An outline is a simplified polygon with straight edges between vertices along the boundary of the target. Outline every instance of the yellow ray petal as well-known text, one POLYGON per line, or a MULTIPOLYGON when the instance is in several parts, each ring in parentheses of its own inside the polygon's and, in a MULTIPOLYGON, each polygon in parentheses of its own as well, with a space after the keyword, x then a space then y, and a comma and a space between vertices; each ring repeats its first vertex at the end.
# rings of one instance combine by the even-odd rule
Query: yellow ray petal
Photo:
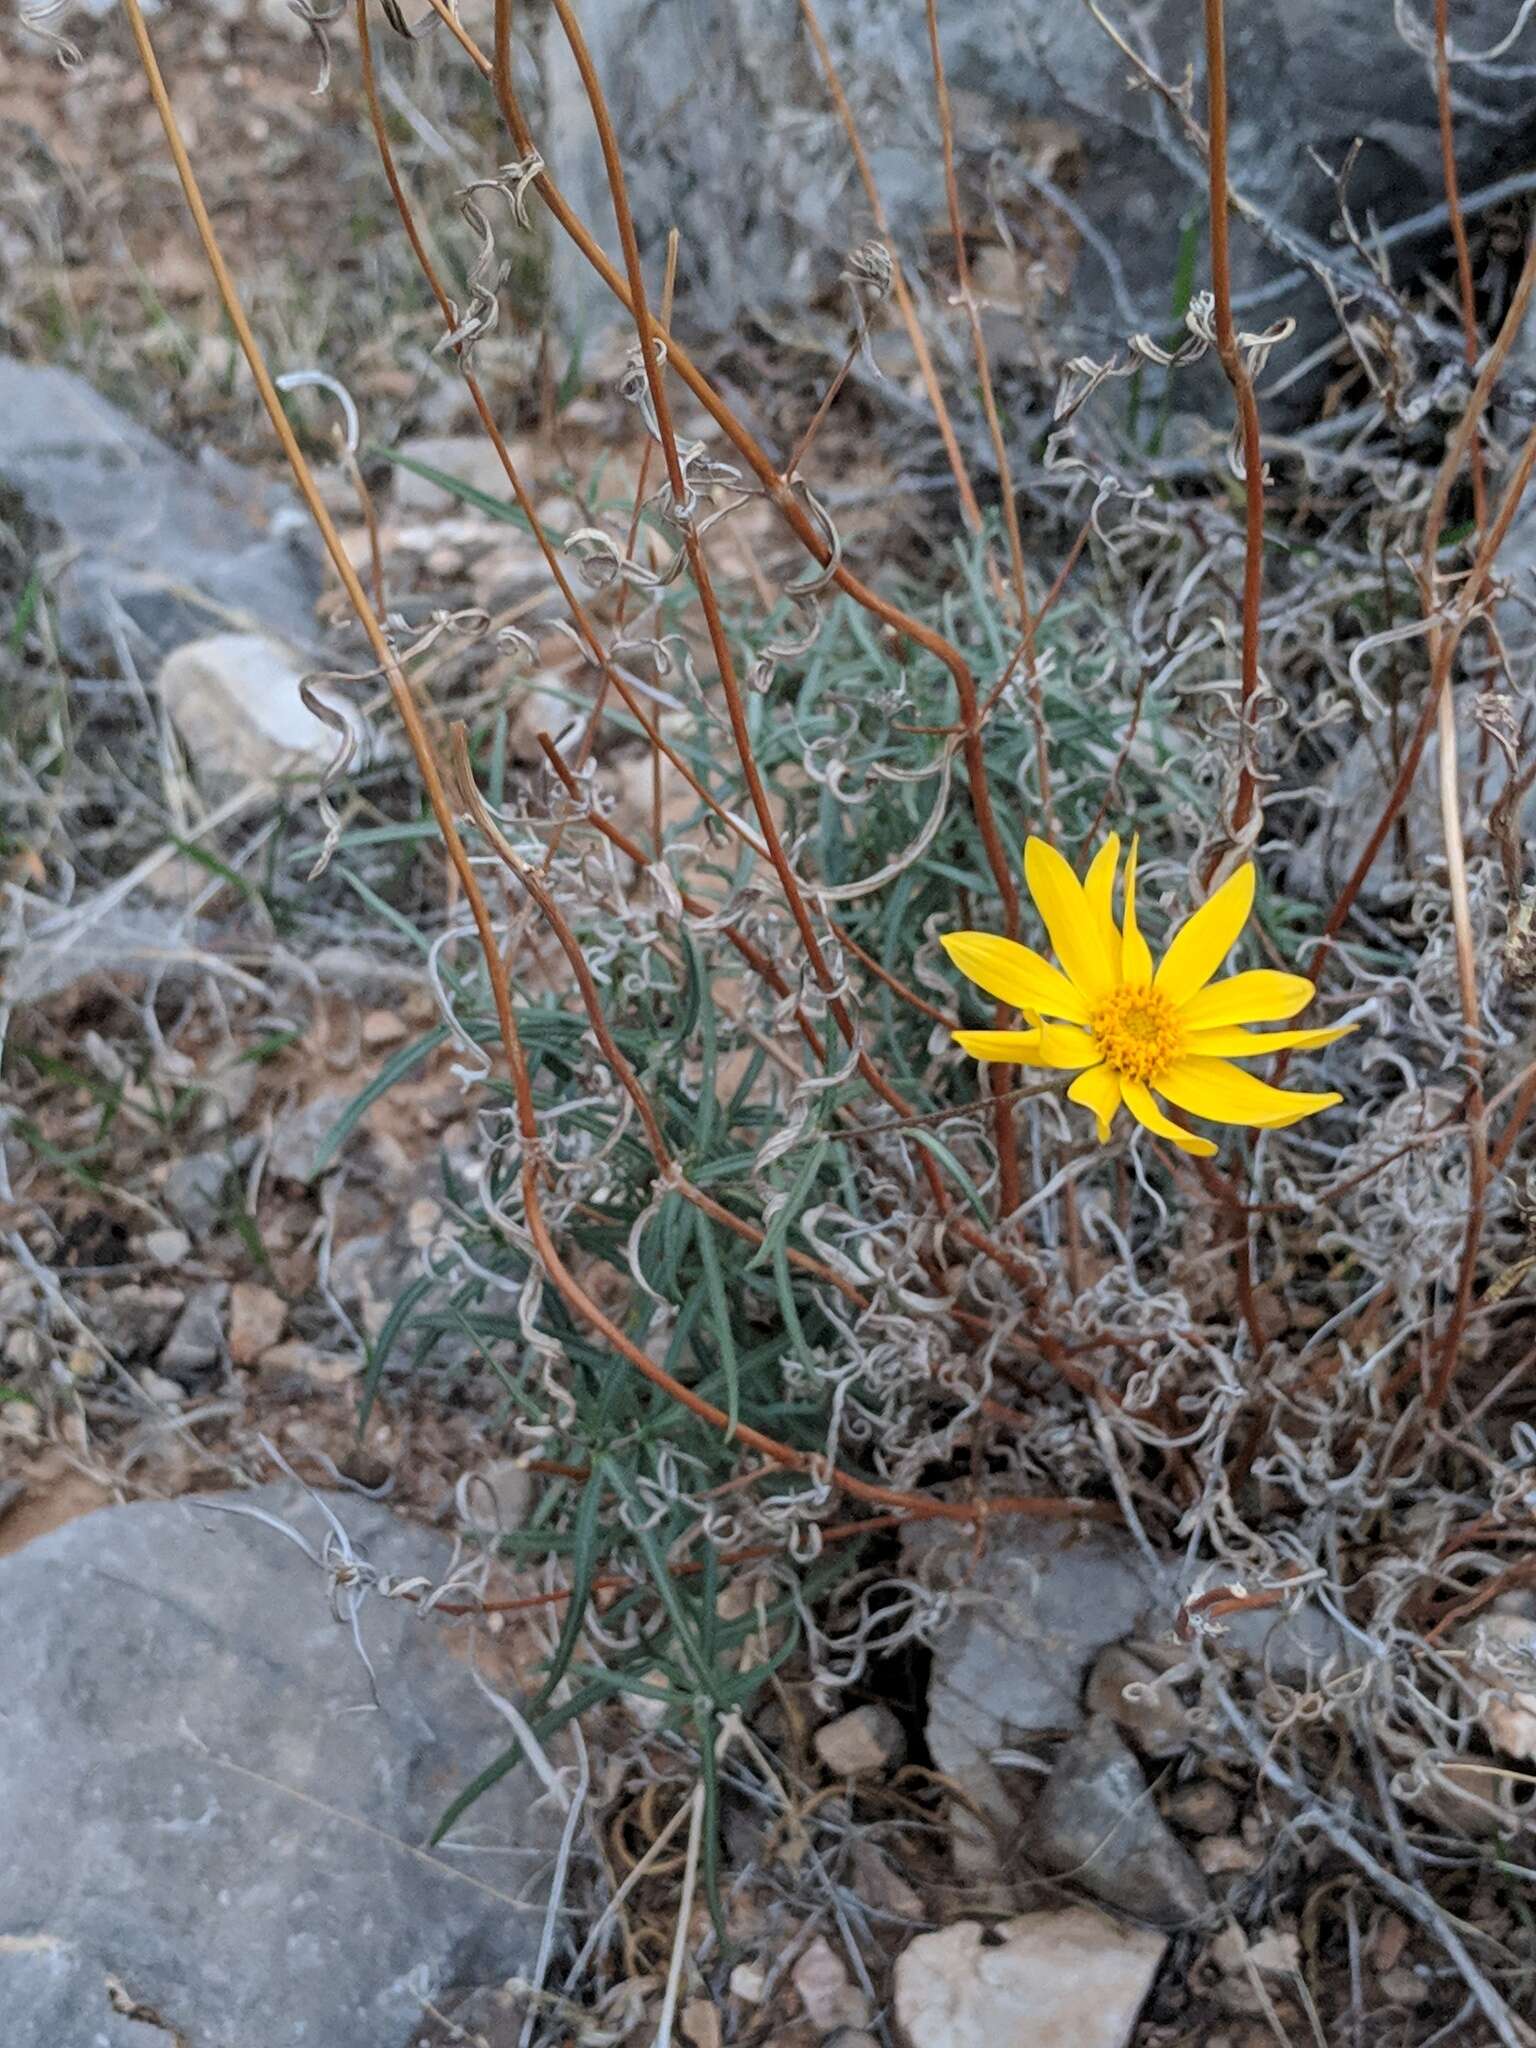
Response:
POLYGON ((1186 1041, 1186 1050, 1190 1056, 1237 1058, 1253 1058, 1289 1049, 1318 1047, 1335 1041, 1356 1028, 1352 1023, 1341 1026, 1306 1028, 1270 1033, 1255 1033, 1233 1026, 1189 1032, 1186 1041))
POLYGON ((1155 1135, 1163 1138, 1185 1152, 1201 1157, 1213 1156, 1217 1149, 1213 1142, 1172 1123, 1161 1111, 1144 1084, 1121 1077, 1120 1088, 1124 1101, 1138 1121, 1155 1135))
POLYGON ((1120 954, 1120 936, 1113 919, 1113 894, 1120 848, 1119 834, 1111 833, 1093 858, 1083 883, 1084 894, 1097 921, 1111 961, 1118 961, 1120 954))
POLYGON ((1154 977, 1154 984, 1176 1004, 1182 1005, 1211 979, 1234 944, 1251 911, 1255 885, 1254 864, 1245 863, 1207 901, 1187 918, 1175 935, 1154 977))
POLYGON ((1176 1062, 1157 1077, 1158 1090, 1174 1103, 1196 1115, 1219 1123, 1248 1125, 1259 1128, 1282 1128, 1343 1100, 1337 1092, 1311 1094, 1279 1089, 1223 1059, 1189 1056, 1176 1062))
POLYGON ((1068 1099, 1090 1110, 1096 1118, 1098 1137, 1101 1144, 1108 1141, 1113 1118, 1121 1102, 1121 1084, 1118 1076, 1106 1065, 1101 1064, 1080 1074, 1067 1089, 1068 1099))
POLYGON ((1126 985, 1141 988, 1150 984, 1153 972, 1150 950, 1139 929, 1136 908, 1136 882, 1139 839, 1133 838, 1126 866, 1124 890, 1124 923, 1122 949, 1122 979, 1126 985))
POLYGON ((1025 848, 1025 871, 1027 883, 1066 975, 1089 1004, 1108 992, 1118 981, 1118 959, 1111 953, 1110 943, 1083 888, 1063 856, 1044 841, 1031 836, 1025 848))
POLYGON ((1181 1021, 1189 1031, 1243 1023, 1275 1021, 1291 1018, 1311 1000, 1315 993, 1314 984, 1303 976, 1262 969, 1239 973, 1200 989, 1181 1006, 1181 1021))
POLYGON ((1098 1046, 1090 1035, 1067 1025, 1052 1024, 1027 1032, 964 1030, 953 1033, 956 1042, 973 1057, 985 1061, 999 1061, 1072 1070, 1091 1066, 1102 1058, 1098 1046))
POLYGON ((1031 1009, 1080 1023, 1088 1020, 1087 1004, 1065 975, 1030 948, 998 936, 976 932, 945 934, 940 941, 951 960, 968 979, 1001 1001, 1021 1010, 1031 1009))

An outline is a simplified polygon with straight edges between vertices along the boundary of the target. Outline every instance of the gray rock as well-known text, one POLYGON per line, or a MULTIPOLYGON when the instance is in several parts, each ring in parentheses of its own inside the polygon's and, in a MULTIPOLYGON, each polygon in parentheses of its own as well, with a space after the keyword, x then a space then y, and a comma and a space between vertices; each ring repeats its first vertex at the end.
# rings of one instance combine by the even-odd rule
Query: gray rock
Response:
POLYGON ((210 1233, 219 1217, 223 1192, 230 1173, 230 1160, 225 1152, 211 1150, 182 1157, 170 1168, 162 1192, 166 1207, 194 1241, 200 1241, 210 1233))
POLYGON ((353 1095, 343 1091, 325 1092, 285 1112, 275 1123, 267 1163, 268 1171, 278 1179, 306 1186, 321 1173, 320 1150, 350 1104, 353 1095))
POLYGON ((86 1319, 107 1349, 120 1361, 151 1357, 159 1353, 186 1299, 182 1290, 174 1285, 120 1285, 83 1306, 86 1319))
MULTIPOLYGON (((4 2038, 22 2048, 166 2048, 168 2035, 111 2013, 108 1983, 200 2048, 402 2048, 422 2023, 423 2003, 454 1984, 496 1983, 530 1969, 538 1939, 537 1891, 555 1836, 534 1779, 512 1772, 472 1810, 473 1858, 425 1845, 447 1801, 507 1743, 507 1728, 476 1690, 448 1632, 398 1602, 369 1597, 359 1624, 377 1675, 378 1708, 348 1631, 331 1619, 325 1576, 280 1531, 250 1518, 177 1503, 144 1503, 83 1516, 0 1563, 0 1842, 0 2005, 4 2038)), ((449 1546, 365 1499, 328 1497, 354 1543, 381 1573, 441 1575, 449 1546)), ((318 1548, 326 1529, 316 1505, 288 1486, 247 1492, 236 1503, 281 1517, 318 1548)))
POLYGON ((1024 1915, 990 1928, 966 1919, 916 1937, 897 1960, 894 1976, 895 2012, 900 2039, 911 2048, 1125 2048, 1168 1946, 1165 1937, 1118 1924, 1095 1909, 1079 1905, 1024 1915))
MULTIPOLYGON (((936 1524, 920 1525, 906 1537, 906 1559, 929 1584, 951 1586, 954 1612, 934 1638, 935 1660, 929 1698, 928 1739, 940 1768, 947 1770, 976 1748, 985 1750, 1035 1734, 1072 1732, 1084 1724, 1084 1682, 1101 1651, 1135 1640, 1176 1650, 1173 1626, 1179 1603, 1176 1559, 1161 1577, 1127 1534, 1104 1526, 1022 1522, 992 1536, 985 1556, 975 1561, 968 1545, 936 1524)), ((1290 1682, 1309 1674, 1345 1646, 1334 1622, 1314 1607, 1289 1614, 1266 1610, 1241 1611, 1225 1619, 1211 1649, 1242 1667, 1290 1682)), ((1155 1676, 1153 1664, 1132 1656, 1124 1662, 1123 1679, 1155 1676)))
POLYGON ((62 640, 73 657, 89 659, 123 632, 132 653, 148 666, 188 640, 214 631, 267 629, 302 647, 315 638, 314 608, 321 586, 318 554, 306 521, 288 497, 274 497, 262 483, 224 461, 188 462, 74 376, 61 369, 23 365, 0 357, 0 483, 19 498, 29 519, 61 535, 62 561, 56 587, 62 640))
POLYGON ((191 1239, 186 1231, 175 1226, 151 1230, 145 1237, 144 1246, 146 1256, 157 1267, 169 1269, 179 1266, 191 1251, 191 1239))
POLYGON ((929 1710, 929 1742, 949 1728, 993 1745, 1030 1734, 1073 1731, 1083 1724, 1082 1684, 1098 1652, 1132 1635, 1162 1602, 1170 1618, 1177 1601, 1159 1586, 1130 1538, 1113 1528, 1026 1522, 993 1539, 980 1561, 971 1561, 942 1537, 915 1536, 908 1550, 927 1553, 933 1563, 925 1577, 946 1579, 958 1570, 953 1618, 938 1635, 929 1710))
MULTIPOLYGON (((844 255, 872 232, 869 211, 798 8, 703 0, 611 0, 583 16, 586 33, 612 101, 643 247, 659 251, 672 224, 681 231, 683 293, 689 325, 726 329, 747 313, 797 313, 816 290, 833 294, 844 255)), ((1027 122, 1045 117, 1076 131, 1075 161, 1065 174, 1076 200, 1116 253, 1120 279, 1086 246, 1071 284, 1071 310, 1099 343, 1166 327, 1184 216, 1205 201, 1203 167, 1156 94, 1132 88, 1132 66, 1083 6, 1067 0, 946 0, 940 19, 970 219, 984 224, 991 190, 1027 236, 1044 203, 1013 167, 1031 160, 1027 122)), ((1270 6, 1228 9, 1232 182, 1263 211, 1325 243, 1336 216, 1335 191, 1309 152, 1336 165, 1363 136, 1348 195, 1357 216, 1390 224, 1440 202, 1435 99, 1427 65, 1397 34, 1388 0, 1274 0, 1270 6)), ((912 263, 944 210, 942 168, 923 8, 903 0, 820 0, 817 10, 858 118, 901 253, 912 263)), ((549 102, 542 144, 578 211, 613 255, 612 211, 591 116, 565 41, 551 15, 543 49, 549 102)), ((1529 154, 1533 114, 1519 77, 1520 44, 1501 68, 1458 71, 1457 142, 1464 191, 1529 154)), ((1106 9, 1176 86, 1192 69, 1202 116, 1205 67, 1199 0, 1167 0, 1160 7, 1106 9)), ((614 305, 563 235, 554 232, 556 290, 568 320, 611 320, 614 305)), ((1454 13, 1457 45, 1472 50, 1504 36, 1514 16, 1510 0, 1463 0, 1454 13)), ((1232 240, 1238 290, 1271 284, 1293 266, 1239 222, 1232 240)), ((1322 310, 1322 294, 1309 284, 1267 299, 1244 324, 1260 328, 1278 313, 1322 310)))
POLYGON ((1159 1674, 1152 1666, 1118 1643, 1102 1651, 1089 1674, 1084 1699, 1090 1711, 1105 1715, 1127 1731, 1141 1752, 1160 1759, 1179 1755, 1190 1743, 1192 1732, 1190 1716, 1172 1687, 1157 1685, 1159 1674))
POLYGON ((32 2043, 81 2044, 81 2048, 172 2048, 175 2038, 154 2021, 133 2018, 115 2009, 105 1972, 81 1970, 74 1945, 50 1933, 7 1936, 0 1954, 0 1978, 9 2010, 25 2027, 31 2015, 46 2015, 47 2033, 14 2036, 19 2048, 32 2048, 32 2043))
POLYGON ((1060 1751, 1051 1778, 1035 1809, 1028 1838, 1031 1860, 1066 1877, 1106 1904, 1157 1926, 1177 1929, 1200 1920, 1210 1907, 1201 1872, 1156 1810, 1139 1763, 1107 1719, 1099 1717, 1060 1751))
MULTIPOLYGON (((993 1753, 1040 1734, 1071 1733, 1084 1725, 1084 1686, 1097 1659, 1114 1644, 1146 1647, 1149 1674, 1163 1655, 1185 1656, 1172 1631, 1179 1604, 1177 1559, 1160 1575, 1127 1534, 1113 1528, 1026 1521, 992 1533, 984 1556, 975 1559, 969 1540, 935 1524, 918 1525, 905 1536, 906 1563, 926 1584, 949 1589, 953 1611, 936 1633, 925 1735, 934 1762, 993 1825, 989 1830, 961 1803, 952 1812, 957 1854, 971 1876, 1000 1876, 994 1838, 1012 1833, 1018 1817, 1010 1791, 992 1761, 993 1753)), ((1207 1650, 1250 1677, 1263 1673, 1290 1683, 1315 1671, 1346 1647, 1330 1618, 1306 1606, 1293 1616, 1255 1610, 1234 1614, 1207 1650)), ((1180 1715, 1170 1695, 1160 1739, 1173 1742, 1180 1715)))
POLYGON ((1001 1877, 994 1838, 1010 1834, 1018 1819, 1006 1783, 990 1761, 994 1752, 1035 1734, 1075 1731, 1083 1723, 1082 1686, 1098 1652, 1134 1633, 1160 1600, 1148 1568, 1128 1536, 1100 1526, 1023 1522, 993 1538, 980 1560, 936 1524, 920 1525, 907 1536, 907 1561, 929 1583, 952 1588, 953 1615, 936 1634, 925 1731, 932 1760, 967 1796, 952 1812, 957 1860, 972 1877, 1001 1877))
MULTIPOLYGON (((289 648, 265 634, 227 632, 198 639, 175 650, 159 669, 158 690, 204 783, 267 782, 288 775, 315 775, 339 755, 344 737, 309 710, 300 692, 307 664, 289 648)), ((360 714, 333 691, 315 691, 345 725, 356 761, 367 750, 368 734, 360 714)))
POLYGON ((230 1289, 227 1283, 211 1282, 194 1288, 159 1357, 159 1368, 165 1374, 183 1383, 220 1362, 225 1346, 225 1311, 230 1289))

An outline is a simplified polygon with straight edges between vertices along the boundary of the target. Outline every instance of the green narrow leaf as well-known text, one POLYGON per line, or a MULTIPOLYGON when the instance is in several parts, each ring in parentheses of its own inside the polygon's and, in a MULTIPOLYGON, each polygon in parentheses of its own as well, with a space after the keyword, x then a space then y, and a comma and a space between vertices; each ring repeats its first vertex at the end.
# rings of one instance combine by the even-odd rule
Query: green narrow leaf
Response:
POLYGON ((748 1262, 749 1269, 769 1264, 787 1242, 789 1232, 803 1207, 828 1151, 828 1140, 820 1137, 810 1148, 792 1184, 787 1198, 772 1218, 761 1244, 748 1262))
POLYGON ((791 1346, 803 1365, 813 1369, 814 1363, 795 1300, 786 1247, 782 1241, 774 1249, 771 1269, 780 1309, 791 1346))
POLYGON ((698 1208, 693 1211, 710 1310, 709 1320, 713 1330, 726 1381, 728 1424, 727 1441, 733 1440, 739 1421, 740 1397, 740 1374, 735 1338, 712 1221, 698 1208))
POLYGON ((384 1369, 396 1341, 416 1303, 428 1292, 433 1284, 433 1275, 423 1275, 414 1280, 403 1291, 394 1304, 372 1347, 360 1398, 356 1430, 357 1439, 361 1441, 375 1401, 384 1369))
MULTIPOLYGON (((704 1658, 696 1629, 682 1602, 677 1582, 670 1571, 653 1529, 637 1526, 633 1533, 649 1567, 653 1583, 671 1624, 678 1653, 701 1692, 715 1702, 721 1690, 721 1673, 704 1658)), ((615 1487, 630 1498, 620 1476, 613 1474, 615 1487)))
MULTIPOLYGON (((470 1807, 523 1760, 522 1744, 515 1742, 472 1780, 453 1800, 440 1818, 429 1839, 428 1847, 436 1847, 470 1807)), ((588 1685, 579 1689, 566 1701, 529 1721, 540 1744, 548 1741, 559 1729, 601 1701, 609 1689, 601 1685, 588 1685)))
POLYGON ((520 510, 510 498, 510 486, 507 496, 495 496, 416 458, 378 444, 371 444, 368 452, 432 483, 456 500, 472 506, 498 521, 518 525, 526 531, 530 530, 520 510))
POLYGON ((449 1035, 446 1027, 439 1026, 417 1041, 394 1054, 370 1083, 348 1104, 317 1150, 314 1171, 317 1175, 329 1165, 343 1144, 373 1104, 445 1042, 449 1035))
POLYGON ((562 412, 571 404, 582 388, 583 365, 585 341, 584 329, 578 325, 573 338, 567 365, 563 373, 555 395, 555 405, 557 412, 562 412))
POLYGON ((183 856, 235 889, 249 902, 265 908, 262 892, 249 878, 241 874, 204 847, 175 835, 170 835, 171 842, 183 856))
POLYGON ((9 649, 14 654, 20 654, 28 632, 42 600, 44 586, 40 572, 35 569, 29 576, 19 598, 8 636, 9 649))
POLYGON ((390 904, 358 876, 345 866, 338 865, 334 871, 372 910, 423 955, 430 953, 430 941, 396 908, 390 904))
POLYGON ((535 1704, 535 1711, 545 1708, 569 1666, 581 1636, 598 1557, 600 1508, 610 1480, 606 1459, 598 1458, 594 1462, 578 1508, 573 1531, 571 1578, 572 1588, 555 1653, 535 1704))
POLYGON ((973 1183, 951 1150, 933 1132, 917 1126, 907 1134, 925 1147, 940 1163, 950 1175, 983 1226, 990 1227, 990 1220, 980 1196, 973 1183))

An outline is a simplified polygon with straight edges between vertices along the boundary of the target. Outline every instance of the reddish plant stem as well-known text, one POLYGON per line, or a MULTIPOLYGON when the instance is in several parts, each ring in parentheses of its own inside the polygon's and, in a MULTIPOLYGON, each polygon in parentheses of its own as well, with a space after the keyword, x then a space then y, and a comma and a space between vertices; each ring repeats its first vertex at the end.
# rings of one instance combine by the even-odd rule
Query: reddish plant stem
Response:
MULTIPOLYGON (((626 562, 634 559, 644 504, 648 490, 653 448, 648 438, 643 447, 624 553, 626 562)), ((579 773, 591 757, 610 686, 605 670, 582 733, 574 764, 579 773)), ((669 319, 673 298, 680 237, 675 227, 669 234, 662 300, 663 322, 669 319)), ((653 778, 653 810, 655 857, 660 861, 663 851, 660 820, 662 755, 654 746, 651 751, 653 778)), ((626 582, 620 592, 615 615, 615 637, 622 636, 632 586, 626 582)), ((549 873, 558 854, 563 835, 563 826, 557 826, 544 859, 544 873, 549 873)))
MULTIPOLYGON (((1446 686, 1438 692, 1439 794, 1452 911, 1468 1085, 1466 1103, 1469 1166, 1468 1211, 1453 1308, 1426 1401, 1433 1413, 1442 1406, 1451 1385, 1475 1289, 1477 1258, 1485 1220, 1489 1177, 1489 1156, 1479 992, 1461 813, 1455 702, 1448 671, 1446 686)), ((1435 74, 1443 178, 1457 260, 1460 303, 1467 362, 1475 367, 1478 343, 1470 252, 1461 206, 1455 157, 1448 46, 1448 0, 1435 0, 1435 74)), ((1480 434, 1471 435, 1467 447, 1478 538, 1487 531, 1487 506, 1480 434)), ((1426 618, 1433 618, 1440 599, 1434 570, 1440 523, 1436 522, 1432 547, 1427 542, 1420 573, 1421 600, 1426 618)), ((1433 658, 1440 629, 1431 628, 1430 645, 1433 658)), ((1486 759, 1487 733, 1480 738, 1481 755, 1486 759)))
MULTIPOLYGON (((936 0, 926 0, 926 20, 941 136, 945 188, 960 303, 967 319, 982 405, 996 465, 1023 651, 1027 692, 1033 726, 1044 831, 1052 845, 1057 840, 1052 807, 1049 749, 1035 646, 1035 622, 1030 605, 1022 537, 1007 445, 996 401, 991 364, 973 291, 955 168, 953 117, 938 28, 936 0)), ((988 1085, 994 1097, 994 1138, 999 1167, 998 1198, 999 1221, 1017 1212, 1023 1198, 1021 1171, 1009 1093, 1014 1070, 1000 1064, 989 1074, 988 1085)), ((994 1013, 995 1026, 1003 1027, 1010 1012, 1000 1003, 994 1013)), ((1017 918, 1006 926, 1006 937, 1017 938, 1017 918)), ((976 714, 979 728, 984 713, 976 714)))
MULTIPOLYGON (((1320 939, 1304 972, 1318 982, 1332 946, 1408 797, 1430 732, 1437 720, 1439 693, 1446 686, 1456 646, 1481 597, 1536 460, 1536 434, 1525 442, 1513 476, 1488 531, 1483 534, 1470 569, 1437 642, 1432 641, 1430 689, 1386 803, 1357 862, 1330 911, 1320 939)), ((1485 359, 1465 411, 1443 459, 1427 513, 1420 577, 1433 576, 1450 493, 1536 289, 1536 238, 1532 236, 1503 324, 1485 359)), ((1283 1053, 1276 1074, 1277 1082, 1289 1061, 1283 1053)))
MULTIPOLYGON (((951 675, 960 705, 967 781, 976 822, 1010 928, 1015 929, 1019 911, 1018 884, 997 826, 977 726, 978 703, 974 677, 962 653, 941 634, 870 589, 844 563, 834 561, 829 543, 794 491, 753 436, 675 338, 659 330, 647 314, 650 333, 666 344, 668 363, 746 461, 772 503, 811 557, 828 570, 833 582, 858 605, 938 660, 951 675)), ((497 101, 517 148, 526 159, 537 154, 534 138, 516 95, 511 54, 511 0, 495 0, 495 62, 473 50, 477 65, 492 81, 497 101)), ((549 212, 633 318, 636 310, 628 284, 571 207, 546 168, 533 181, 549 212)), ((446 0, 430 0, 435 10, 447 18, 446 0)))
POLYGON ((920 322, 907 285, 878 186, 833 58, 811 0, 799 0, 801 14, 821 65, 835 107, 844 128, 871 211, 875 228, 891 259, 892 286, 925 391, 934 414, 955 481, 962 517, 970 533, 980 534, 984 522, 920 322))
MULTIPOLYGON (((1449 0, 1435 0, 1435 77, 1442 174, 1457 265, 1459 302, 1462 322, 1466 363, 1475 371, 1480 350, 1471 255, 1461 202, 1455 151, 1448 40, 1449 0)), ((1487 524, 1487 492, 1481 436, 1475 436, 1469 447, 1469 460, 1476 529, 1481 533, 1487 524)))
MULTIPOLYGON (((531 500, 479 382, 469 367, 461 365, 466 385, 482 427, 493 446, 517 505, 527 522, 589 656, 602 675, 604 688, 611 685, 654 749, 659 751, 728 831, 761 856, 763 849, 702 783, 684 757, 671 747, 644 703, 610 661, 588 609, 577 594, 531 500)), ((362 82, 375 143, 396 210, 425 279, 436 300, 447 332, 457 325, 455 311, 427 251, 397 167, 378 94, 366 0, 355 0, 362 82)))
MULTIPOLYGON (((706 556, 691 507, 691 492, 680 459, 657 342, 659 337, 649 308, 642 265, 617 142, 605 97, 579 24, 566 0, 551 1, 576 63, 598 132, 627 275, 627 300, 635 320, 644 371, 687 561, 700 601, 736 751, 767 852, 815 978, 845 1044, 851 1049, 857 1045, 857 1028, 828 963, 796 877, 784 849, 755 755, 744 701, 706 556)), ((888 1105, 906 1114, 910 1108, 861 1049, 858 1070, 888 1105)), ((507 0, 497 0, 498 74, 511 66, 504 30, 508 14, 507 0)), ((922 1166, 936 1200, 944 1201, 944 1189, 936 1164, 925 1156, 922 1166)))
POLYGON ((1211 260, 1217 354, 1234 394, 1238 414, 1244 469, 1246 520, 1243 589, 1240 705, 1241 725, 1239 775, 1231 821, 1232 836, 1243 844, 1254 810, 1257 786, 1251 759, 1259 685, 1259 636, 1263 562, 1264 476, 1259 417, 1252 381, 1239 346, 1232 313, 1229 239, 1228 132, 1224 0, 1203 0, 1208 81, 1208 160, 1211 260))
POLYGON ((1502 1172, 1536 1102, 1536 1064, 1532 1065, 1525 1076, 1511 1109, 1503 1135, 1490 1154, 1490 1170, 1495 1175, 1502 1172))
POLYGON ((512 1081, 516 1121, 523 1152, 521 1175, 526 1221, 540 1262, 571 1310, 657 1388, 712 1429, 758 1453, 770 1463, 869 1503, 919 1517, 977 1525, 998 1514, 1113 1517, 1103 1505, 1029 1496, 1009 1496, 963 1504, 877 1485, 738 1422, 659 1366, 612 1321, 565 1266, 547 1226, 539 1184, 539 1136, 532 1084, 489 911, 464 845, 419 707, 315 484, 312 473, 288 421, 214 231, 164 83, 139 0, 123 0, 137 53, 210 269, 267 414, 303 498, 391 691, 431 808, 475 924, 492 990, 500 1037, 512 1081))
POLYGON ((1036 623, 1029 604, 1025 558, 1010 460, 996 400, 992 368, 973 291, 955 164, 953 116, 938 27, 937 0, 926 0, 926 22, 940 128, 946 201, 957 276, 958 297, 968 325, 982 406, 996 466, 1015 598, 1023 640, 1025 669, 1035 731, 1042 811, 1046 835, 1055 844, 1048 743, 1041 699, 1035 643, 1036 623))

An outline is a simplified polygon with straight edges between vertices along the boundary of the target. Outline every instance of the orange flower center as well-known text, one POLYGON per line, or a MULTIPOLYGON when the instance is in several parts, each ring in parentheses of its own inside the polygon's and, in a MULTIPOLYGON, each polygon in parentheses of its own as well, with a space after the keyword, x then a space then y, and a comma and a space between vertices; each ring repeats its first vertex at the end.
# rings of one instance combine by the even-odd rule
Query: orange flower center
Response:
POLYGON ((1185 1038, 1173 1003, 1155 988, 1120 987, 1104 998, 1091 1013, 1090 1028, 1106 1063, 1117 1075, 1145 1084, 1179 1058, 1185 1038))

